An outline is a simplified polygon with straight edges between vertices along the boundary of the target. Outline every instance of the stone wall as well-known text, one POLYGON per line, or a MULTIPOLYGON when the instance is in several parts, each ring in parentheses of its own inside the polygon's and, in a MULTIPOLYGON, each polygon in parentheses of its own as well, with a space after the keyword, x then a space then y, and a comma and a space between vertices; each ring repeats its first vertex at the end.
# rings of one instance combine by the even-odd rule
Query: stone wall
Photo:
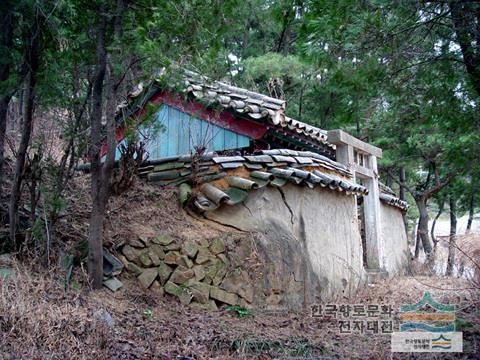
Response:
POLYGON ((160 295, 168 294, 177 298, 181 303, 193 307, 216 311, 219 305, 238 305, 249 309, 253 301, 253 286, 254 280, 248 272, 251 252, 250 243, 244 241, 239 244, 239 240, 229 235, 215 237, 211 239, 201 239, 197 242, 182 242, 167 234, 159 234, 149 237, 141 236, 129 240, 127 244, 123 246, 120 257, 128 272, 136 276, 141 286, 146 289, 150 289, 160 295))
POLYGON ((300 309, 316 301, 325 300, 336 295, 349 294, 356 290, 364 281, 365 273, 363 268, 361 240, 357 224, 355 198, 320 188, 310 189, 289 184, 281 188, 267 187, 252 192, 243 203, 233 206, 226 206, 204 215, 211 220, 245 231, 252 231, 258 234, 256 243, 263 263, 261 284, 255 288, 254 305, 261 307, 300 309))
POLYGON ((384 257, 383 261, 385 269, 390 277, 398 274, 402 274, 408 266, 410 258, 410 252, 408 246, 408 240, 402 216, 402 212, 399 208, 381 203, 381 228, 384 247, 384 257))

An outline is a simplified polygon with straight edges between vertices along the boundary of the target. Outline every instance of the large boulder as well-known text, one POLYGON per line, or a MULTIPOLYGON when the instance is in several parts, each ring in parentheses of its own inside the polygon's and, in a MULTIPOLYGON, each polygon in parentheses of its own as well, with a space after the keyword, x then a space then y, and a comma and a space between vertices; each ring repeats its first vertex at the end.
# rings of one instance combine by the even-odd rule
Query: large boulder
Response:
POLYGON ((153 244, 149 246, 150 250, 154 253, 155 253, 157 257, 161 260, 163 260, 165 257, 165 253, 162 246, 157 244, 153 244))
POLYGON ((164 262, 167 264, 172 265, 177 265, 177 259, 180 255, 178 252, 174 251, 170 251, 165 254, 164 262))
POLYGON ((134 263, 130 262, 127 262, 126 267, 127 270, 138 276, 139 275, 144 271, 144 269, 138 266, 134 263))
POLYGON ((216 255, 221 253, 225 251, 225 245, 224 240, 220 237, 215 237, 212 241, 209 248, 212 253, 216 255))
POLYGON ((205 274, 204 267, 201 265, 195 265, 193 268, 193 270, 195 274, 195 279, 198 281, 200 281, 204 279, 205 278, 205 274))
POLYGON ((176 260, 176 264, 180 266, 184 266, 190 268, 194 267, 192 266, 194 265, 192 261, 188 256, 184 255, 179 255, 176 260))
POLYGON ((164 288, 161 285, 158 280, 155 280, 150 287, 151 290, 155 293, 160 296, 163 296, 165 291, 164 292, 164 288))
POLYGON ((246 272, 238 268, 228 273, 223 281, 219 287, 226 291, 237 294, 247 301, 251 303, 253 299, 254 290, 251 284, 251 280, 246 272))
POLYGON ((152 239, 152 241, 153 243, 161 245, 166 246, 172 243, 174 240, 170 235, 166 234, 159 234, 159 235, 152 239))
POLYGON ((130 239, 128 242, 129 245, 136 248, 145 248, 146 244, 142 241, 138 239, 130 239))
POLYGON ((160 259, 156 253, 151 249, 148 250, 148 255, 151 261, 154 266, 159 266, 160 264, 160 259))
POLYGON ((198 252, 196 258, 195 262, 198 264, 204 264, 209 261, 212 257, 213 256, 207 248, 201 247, 198 252))
POLYGON ((138 262, 139 251, 131 246, 129 245, 125 245, 122 250, 123 255, 126 257, 128 261, 136 263, 138 262))
POLYGON ((148 250, 145 250, 140 253, 138 258, 142 266, 147 267, 149 267, 153 265, 152 259, 151 259, 149 255, 148 250))
POLYGON ((200 303, 205 304, 209 302, 210 289, 210 285, 200 282, 194 282, 189 285, 189 288, 193 296, 193 300, 194 300, 200 303))

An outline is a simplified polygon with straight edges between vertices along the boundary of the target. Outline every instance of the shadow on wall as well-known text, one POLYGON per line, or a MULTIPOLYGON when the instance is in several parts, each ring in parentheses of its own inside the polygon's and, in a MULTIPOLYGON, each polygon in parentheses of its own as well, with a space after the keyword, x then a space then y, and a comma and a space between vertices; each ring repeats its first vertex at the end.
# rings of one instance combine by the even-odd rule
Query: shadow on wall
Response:
POLYGON ((285 223, 274 218, 267 219, 268 226, 266 230, 258 235, 258 250, 263 262, 262 270, 263 276, 261 288, 256 288, 257 307, 265 306, 270 309, 291 309, 306 308, 312 303, 317 302, 322 289, 328 285, 328 280, 324 278, 322 284, 317 275, 313 270, 308 256, 304 238, 297 239, 285 223))
POLYGON ((402 213, 398 208, 385 204, 381 204, 381 228, 385 253, 385 269, 390 277, 403 274, 409 266, 411 255, 408 244, 408 239, 403 220, 402 213))

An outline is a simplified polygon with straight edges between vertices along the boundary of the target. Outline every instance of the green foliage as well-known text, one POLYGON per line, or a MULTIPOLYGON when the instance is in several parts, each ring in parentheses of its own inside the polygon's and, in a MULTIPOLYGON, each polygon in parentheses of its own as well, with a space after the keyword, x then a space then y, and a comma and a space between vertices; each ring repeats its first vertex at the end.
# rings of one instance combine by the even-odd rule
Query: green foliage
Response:
MULTIPOLYGON (((320 102, 316 108, 320 110, 324 106, 330 110, 320 123, 328 128, 339 127, 384 149, 383 156, 379 163, 383 175, 397 174, 400 166, 407 170, 407 184, 412 191, 424 191, 434 186, 449 174, 455 174, 459 177, 466 176, 477 167, 480 153, 478 145, 480 132, 477 107, 478 96, 471 86, 456 39, 455 29, 449 15, 450 9, 446 3, 400 1, 396 2, 340 0, 336 2, 318 0, 310 1, 298 40, 298 47, 303 58, 311 63, 320 75, 320 86, 316 89, 320 102)), ((461 187, 464 193, 470 191, 467 187, 461 187)))
MULTIPOLYGON (((270 78, 275 77, 284 79, 287 82, 299 84, 302 80, 302 78, 309 70, 309 66, 301 62, 295 55, 283 55, 276 53, 269 53, 256 57, 248 58, 242 62, 242 66, 244 66, 244 76, 248 79, 254 81, 256 86, 259 86, 263 82, 267 82, 270 78)), ((267 90, 264 84, 263 92, 267 90)))
POLYGON ((473 327, 473 325, 472 323, 467 321, 464 319, 457 316, 455 320, 455 327, 456 331, 461 331, 471 327, 473 327))
POLYGON ((74 280, 71 280, 70 284, 70 288, 77 291, 81 289, 81 285, 80 284, 77 280, 73 279, 74 280))
POLYGON ((32 237, 34 238, 42 244, 45 240, 45 224, 42 218, 36 218, 31 231, 32 237))
MULTIPOLYGON (((284 55, 277 53, 269 53, 256 57, 246 58, 241 64, 243 70, 240 76, 238 83, 243 86, 254 89, 259 92, 274 96, 283 95, 288 104, 286 111, 289 116, 296 118, 305 118, 309 116, 309 107, 305 105, 306 92, 310 91, 313 85, 312 78, 313 69, 308 65, 303 62, 295 55, 284 55), (279 79, 282 83, 282 92, 285 94, 273 94, 269 86, 271 79, 279 79), (303 106, 303 115, 299 110, 301 102, 303 106)), ((312 115, 309 120, 314 121, 314 117, 312 115)))
POLYGON ((165 131, 165 126, 158 122, 156 116, 162 105, 150 103, 147 103, 142 114, 138 118, 132 117, 125 119, 124 124, 125 131, 124 136, 127 142, 134 143, 138 142, 141 138, 144 141, 155 137, 159 133, 165 131))
POLYGON ((245 308, 238 305, 232 305, 234 306, 229 306, 225 309, 228 311, 233 313, 239 318, 243 318, 251 315, 251 311, 245 308))
POLYGON ((48 212, 57 214, 61 211, 65 209, 66 205, 65 199, 61 196, 55 196, 51 193, 47 193, 46 196, 45 206, 48 212))
POLYGON ((153 318, 153 311, 150 309, 146 309, 143 311, 143 315, 145 319, 150 320, 153 318))

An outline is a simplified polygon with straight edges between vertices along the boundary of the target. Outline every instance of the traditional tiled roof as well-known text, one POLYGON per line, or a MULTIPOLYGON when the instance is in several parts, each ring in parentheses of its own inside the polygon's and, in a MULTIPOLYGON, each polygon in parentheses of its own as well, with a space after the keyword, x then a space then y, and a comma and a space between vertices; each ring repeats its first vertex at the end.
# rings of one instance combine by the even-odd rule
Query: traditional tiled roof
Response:
POLYGON ((209 78, 187 70, 185 73, 185 80, 186 92, 192 95, 196 98, 215 102, 225 109, 229 109, 258 121, 259 120, 265 121, 269 124, 281 129, 287 129, 301 135, 311 141, 332 147, 335 147, 327 142, 327 135, 326 131, 288 117, 284 113, 286 106, 286 101, 257 93, 240 88, 218 81, 214 81, 209 78))
POLYGON ((200 157, 194 164, 191 156, 179 156, 161 160, 140 169, 140 175, 145 177, 150 181, 163 185, 172 185, 193 184, 197 187, 193 203, 197 210, 206 211, 215 209, 223 204, 234 205, 244 200, 250 191, 266 186, 282 187, 288 183, 311 188, 321 187, 347 195, 355 195, 362 196, 368 193, 366 188, 353 182, 352 175, 345 166, 316 153, 281 149, 276 150, 265 150, 252 155, 217 156, 213 154, 208 154, 200 157))
MULTIPOLYGON (((329 144, 326 131, 308 124, 298 121, 285 115, 286 101, 230 85, 220 81, 216 81, 192 71, 183 70, 182 84, 178 84, 183 91, 198 100, 217 105, 224 109, 232 111, 239 115, 258 122, 262 122, 280 131, 287 130, 314 144, 333 149, 335 145, 329 144)), ((147 86, 140 82, 135 88, 117 108, 117 114, 122 118, 141 108, 155 92, 155 84, 162 78, 163 73, 147 86), (143 99, 134 109, 127 111, 137 99, 143 99)))
POLYGON ((406 211, 408 209, 408 205, 406 201, 401 200, 398 198, 381 192, 379 196, 381 201, 389 205, 391 205, 399 208, 406 211))
POLYGON ((380 194, 379 196, 381 201, 389 205, 397 207, 404 211, 408 210, 408 206, 407 202, 399 199, 391 188, 382 183, 379 182, 380 194))
POLYGON ((244 89, 236 87, 220 81, 213 81, 207 77, 187 70, 184 77, 187 92, 192 94, 195 98, 208 98, 214 100, 224 107, 231 108, 235 111, 242 114, 246 114, 253 119, 258 119, 269 116, 274 117, 286 108, 286 101, 281 99, 274 98, 244 89))

